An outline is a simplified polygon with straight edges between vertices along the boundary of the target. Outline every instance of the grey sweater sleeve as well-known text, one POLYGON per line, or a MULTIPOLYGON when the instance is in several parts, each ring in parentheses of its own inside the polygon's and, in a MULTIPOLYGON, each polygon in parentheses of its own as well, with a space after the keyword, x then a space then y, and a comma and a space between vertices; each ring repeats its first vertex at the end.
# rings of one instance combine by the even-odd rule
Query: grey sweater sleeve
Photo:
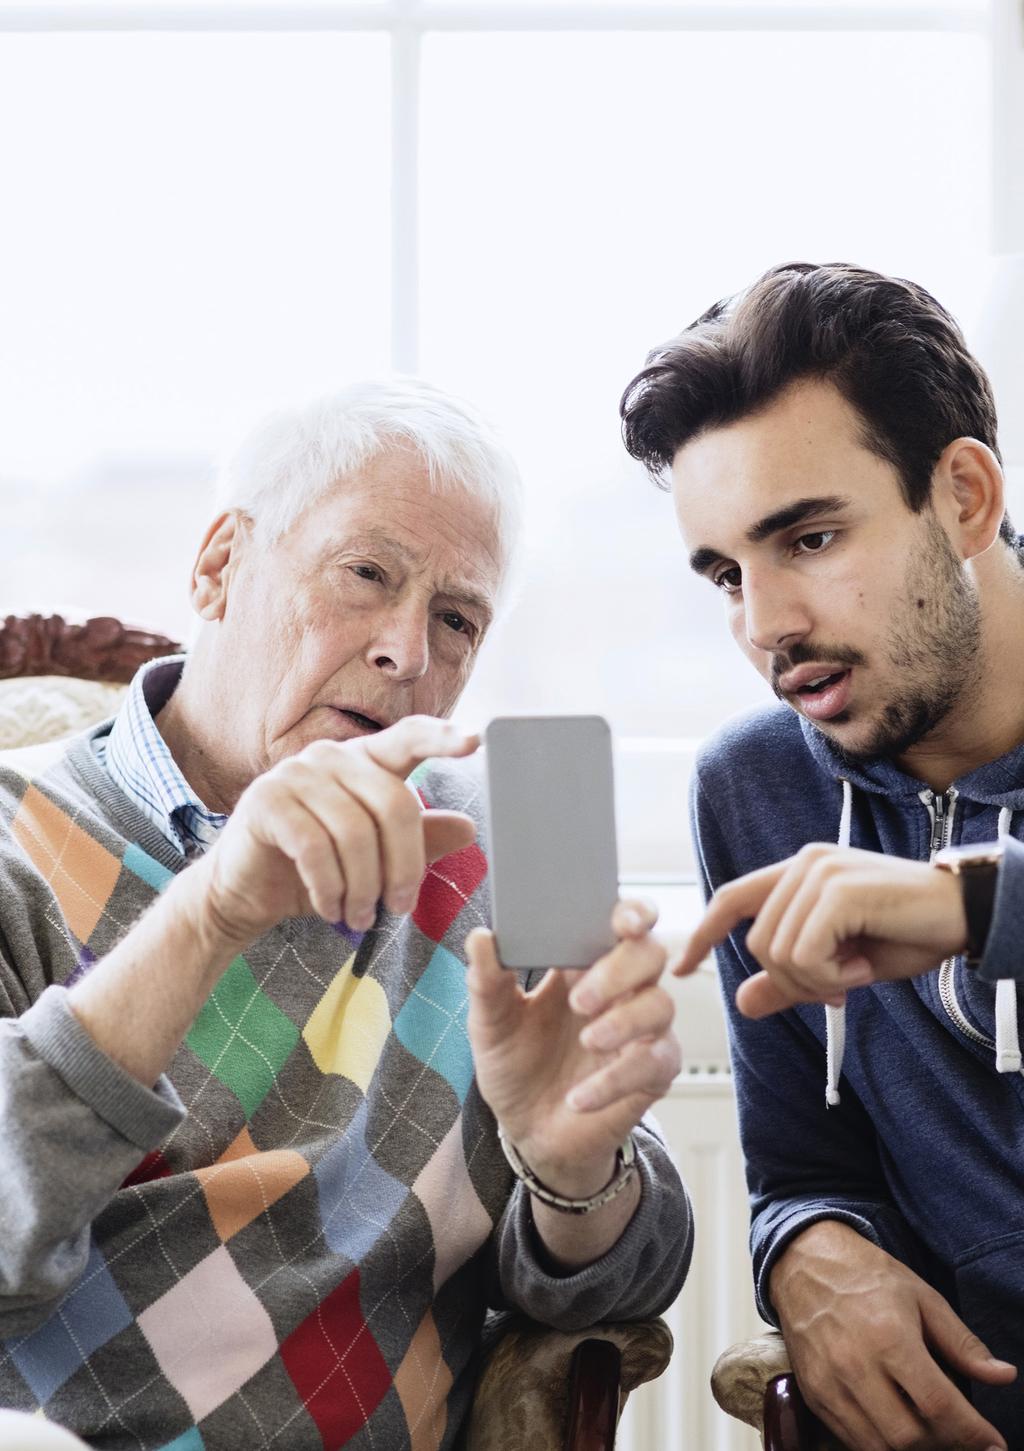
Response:
POLYGON ((648 1116, 634 1132, 642 1193, 636 1212, 619 1240, 601 1259, 570 1275, 554 1275, 542 1260, 531 1213, 529 1192, 518 1182, 496 1233, 497 1266, 501 1301, 495 1308, 515 1308, 538 1322, 569 1331, 611 1319, 639 1319, 660 1313, 673 1302, 685 1279, 692 1252, 693 1227, 690 1203, 678 1172, 653 1121, 648 1116))
POLYGON ((81 1273, 88 1257, 91 1222, 112 1198, 126 1176, 184 1118, 184 1109, 168 1080, 161 1079, 154 1090, 146 1088, 104 1054, 72 1013, 65 989, 51 985, 23 1015, 0 1021, 0 1289, 0 1337, 28 1332, 43 1321, 81 1273))

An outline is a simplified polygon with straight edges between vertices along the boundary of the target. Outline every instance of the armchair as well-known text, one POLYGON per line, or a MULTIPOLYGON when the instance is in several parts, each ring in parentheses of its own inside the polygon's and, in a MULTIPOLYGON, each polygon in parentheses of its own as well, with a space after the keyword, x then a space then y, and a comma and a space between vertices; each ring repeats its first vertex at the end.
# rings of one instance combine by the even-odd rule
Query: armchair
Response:
POLYGON ((771 1331, 754 1339, 732 1346, 719 1357, 712 1372, 711 1387, 717 1403, 728 1414, 752 1426, 761 1433, 765 1451, 847 1451, 841 1443, 833 1438, 806 1406, 793 1373, 781 1332, 771 1331))
MULTIPOLYGON (((672 1335, 663 1320, 601 1325, 568 1335, 513 1316, 501 1316, 489 1328, 483 1344, 474 1402, 459 1445, 465 1451, 612 1451, 620 1413, 629 1392, 664 1372, 672 1352, 672 1335)), ((0 750, 34 746, 79 731, 115 712, 125 687, 141 663, 184 648, 167 636, 127 627, 114 618, 94 618, 77 625, 58 616, 8 616, 0 622, 0 750)), ((38 1418, 0 1412, 0 1451, 63 1451, 83 1444, 38 1418)))

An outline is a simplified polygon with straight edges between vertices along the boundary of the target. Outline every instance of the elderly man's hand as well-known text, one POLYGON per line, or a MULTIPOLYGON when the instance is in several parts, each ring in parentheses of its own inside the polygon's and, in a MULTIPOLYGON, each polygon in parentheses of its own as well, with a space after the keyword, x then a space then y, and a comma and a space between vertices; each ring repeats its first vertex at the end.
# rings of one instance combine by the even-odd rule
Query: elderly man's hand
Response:
POLYGON ((750 1017, 762 1017, 803 1002, 842 1003, 846 990, 880 980, 911 977, 931 969, 966 946, 967 928, 960 887, 956 877, 931 865, 866 851, 812 843, 789 859, 732 881, 716 892, 674 972, 688 974, 744 920, 754 919, 746 937, 746 947, 764 970, 741 985, 735 998, 740 1011, 750 1017))
POLYGON ((271 769, 245 790, 216 845, 194 869, 206 875, 201 924, 216 936, 245 945, 284 918, 315 912, 328 921, 342 921, 359 931, 371 926, 381 898, 390 910, 402 913, 413 908, 427 863, 471 843, 476 831, 470 818, 457 812, 425 811, 404 778, 427 757, 462 757, 475 751, 480 740, 446 720, 412 715, 373 736, 345 742, 319 741, 271 769))
POLYGON ((844 1222, 826 1220, 811 1225, 790 1242, 771 1271, 770 1291, 801 1390, 810 1407, 845 1444, 863 1451, 885 1451, 888 1447, 970 1448, 974 1451, 1005 1451, 1005 1441, 958 1390, 945 1369, 993 1385, 1006 1385, 1015 1378, 1015 1367, 995 1359, 935 1290, 844 1222))
POLYGON ((549 970, 538 986, 526 994, 513 973, 499 966, 492 933, 478 928, 468 938, 469 1031, 480 1090, 506 1134, 543 1184, 566 1197, 585 1197, 599 1191, 613 1175, 616 1151, 650 1105, 666 1092, 680 1066, 680 1048, 671 1028, 674 1004, 659 982, 667 956, 650 934, 656 915, 640 903, 620 902, 612 918, 619 944, 586 971, 549 970))

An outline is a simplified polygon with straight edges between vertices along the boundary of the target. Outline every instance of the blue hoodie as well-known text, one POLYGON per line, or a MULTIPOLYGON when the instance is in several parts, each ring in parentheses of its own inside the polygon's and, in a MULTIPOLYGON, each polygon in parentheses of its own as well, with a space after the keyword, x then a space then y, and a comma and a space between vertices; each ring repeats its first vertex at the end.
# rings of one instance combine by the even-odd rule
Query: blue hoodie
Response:
MULTIPOLYGON (((1017 1364, 1022 1374, 1008 1389, 972 1385, 972 1400, 1014 1446, 1024 1446, 1024 1074, 997 1070, 995 1058, 997 979, 1024 979, 1024 746, 958 779, 939 805, 928 788, 883 758, 851 766, 811 724, 780 704, 730 722, 700 753, 693 786, 694 831, 705 890, 792 855, 808 842, 848 840, 852 846, 926 862, 937 844, 989 843, 1006 833, 1006 854, 984 957, 977 970, 956 962, 909 980, 875 985, 848 993, 842 1055, 843 1022, 834 1019, 831 1048, 843 1071, 833 1075, 832 1105, 826 1102, 826 1009, 810 1004, 757 1022, 740 1017, 733 1002, 737 986, 759 966, 746 949, 744 923, 718 951, 727 1016, 752 1212, 751 1240, 758 1305, 763 1317, 778 1324, 768 1294, 770 1270, 787 1243, 807 1225, 824 1218, 845 1221, 933 1284, 995 1355, 1017 1364)), ((1016 1035, 1015 983, 999 988, 1003 1046, 1016 1035)))

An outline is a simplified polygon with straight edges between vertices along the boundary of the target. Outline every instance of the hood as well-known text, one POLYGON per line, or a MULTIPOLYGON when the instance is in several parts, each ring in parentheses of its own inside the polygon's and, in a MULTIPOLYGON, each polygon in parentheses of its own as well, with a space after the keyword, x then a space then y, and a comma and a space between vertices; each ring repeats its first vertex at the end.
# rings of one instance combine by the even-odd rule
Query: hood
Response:
MULTIPOLYGON (((847 758, 805 717, 798 718, 806 746, 820 769, 837 780, 848 780, 854 789, 883 795, 895 800, 917 798, 928 788, 926 783, 904 772, 889 759, 880 757, 854 762, 847 758)), ((1014 813, 1024 810, 1024 744, 1002 756, 975 769, 951 783, 961 798, 1001 810, 1008 809, 1014 813)))

